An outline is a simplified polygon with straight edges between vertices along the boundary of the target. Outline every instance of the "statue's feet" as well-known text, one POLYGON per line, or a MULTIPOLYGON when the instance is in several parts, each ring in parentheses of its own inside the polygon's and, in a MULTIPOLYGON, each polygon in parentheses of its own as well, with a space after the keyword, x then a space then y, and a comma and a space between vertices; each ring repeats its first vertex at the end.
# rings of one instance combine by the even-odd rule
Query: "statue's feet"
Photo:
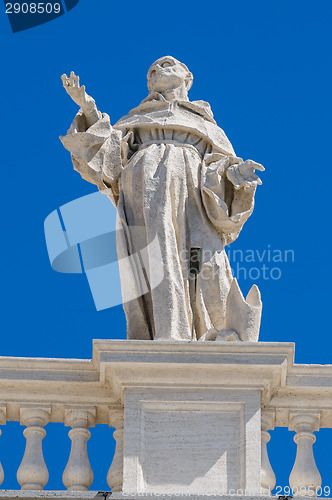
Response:
POLYGON ((206 333, 202 335, 198 341, 215 341, 219 332, 216 328, 210 328, 206 333))
POLYGON ((218 341, 216 342, 222 341, 220 342, 229 341, 240 341, 240 340, 236 332, 233 330, 228 329, 218 330, 215 328, 211 328, 198 340, 201 341, 218 341))
POLYGON ((238 334, 233 330, 229 329, 224 329, 226 330, 220 330, 217 336, 216 341, 231 341, 236 342, 240 341, 238 334))

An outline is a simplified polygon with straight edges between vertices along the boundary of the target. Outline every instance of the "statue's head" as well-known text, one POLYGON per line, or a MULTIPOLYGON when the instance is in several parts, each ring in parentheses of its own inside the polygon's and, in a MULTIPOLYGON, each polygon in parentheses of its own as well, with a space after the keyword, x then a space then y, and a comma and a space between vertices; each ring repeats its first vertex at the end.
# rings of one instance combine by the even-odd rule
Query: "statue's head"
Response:
POLYGON ((185 64, 182 63, 173 57, 169 56, 165 56, 155 61, 149 69, 147 76, 148 82, 148 88, 150 92, 162 92, 180 87, 183 84, 187 91, 191 88, 193 80, 193 76, 185 64))

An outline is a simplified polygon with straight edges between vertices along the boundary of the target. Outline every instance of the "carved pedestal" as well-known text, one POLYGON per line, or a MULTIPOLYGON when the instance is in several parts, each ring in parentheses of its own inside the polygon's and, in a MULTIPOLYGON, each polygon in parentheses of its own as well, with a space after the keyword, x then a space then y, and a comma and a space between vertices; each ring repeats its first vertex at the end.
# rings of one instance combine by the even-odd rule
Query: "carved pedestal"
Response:
MULTIPOLYGON (((200 343, 196 342, 111 341, 94 341, 95 356, 100 360, 101 371, 124 407, 123 452, 121 428, 121 446, 117 444, 117 457, 110 470, 110 474, 119 474, 123 464, 123 481, 122 492, 129 495, 142 494, 182 494, 203 495, 240 494, 253 495, 261 493, 261 409, 284 379, 287 368, 287 362, 292 360, 292 346, 288 344, 213 342, 200 343)), ((117 479, 117 491, 121 482, 117 479)))

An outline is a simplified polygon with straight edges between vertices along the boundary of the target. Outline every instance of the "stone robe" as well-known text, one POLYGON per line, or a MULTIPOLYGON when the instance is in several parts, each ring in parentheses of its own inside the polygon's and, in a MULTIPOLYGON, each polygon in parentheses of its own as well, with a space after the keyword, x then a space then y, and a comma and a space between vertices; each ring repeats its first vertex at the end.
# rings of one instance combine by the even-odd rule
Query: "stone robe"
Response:
POLYGON ((203 101, 186 101, 168 102, 160 94, 152 93, 136 108, 112 127, 108 115, 102 113, 98 122, 88 128, 82 110, 78 114, 66 136, 61 138, 64 145, 71 153, 74 167, 83 177, 108 195, 117 208, 118 216, 117 247, 124 308, 127 320, 127 335, 129 339, 190 340, 193 314, 194 293, 193 278, 189 271, 190 247, 202 247, 203 265, 198 280, 196 300, 195 336, 197 340, 212 327, 219 329, 225 328, 226 300, 233 277, 224 247, 236 239, 244 223, 253 212, 255 187, 235 189, 226 176, 226 169, 241 162, 235 155, 233 148, 222 129, 216 125, 209 105, 203 101))

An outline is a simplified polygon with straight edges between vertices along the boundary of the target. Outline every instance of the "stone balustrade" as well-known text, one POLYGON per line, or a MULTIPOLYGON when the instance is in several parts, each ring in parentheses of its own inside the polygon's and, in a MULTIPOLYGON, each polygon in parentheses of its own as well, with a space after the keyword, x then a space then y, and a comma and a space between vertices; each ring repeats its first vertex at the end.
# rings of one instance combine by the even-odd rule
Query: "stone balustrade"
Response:
MULTIPOLYGON (((76 360, 25 358, 2 358, 0 360, 0 426, 5 425, 7 421, 19 421, 25 428, 23 432, 26 442, 25 452, 17 473, 17 478, 22 490, 42 490, 48 482, 49 474, 43 455, 42 443, 47 431, 45 427, 49 422, 62 423, 70 428, 68 434, 72 444, 67 464, 62 476, 64 485, 68 491, 87 491, 93 480, 93 472, 90 465, 87 450, 87 442, 90 436, 90 428, 98 424, 112 425, 109 414, 123 413, 123 403, 115 398, 108 385, 101 380, 100 368, 96 365, 95 360, 76 360)), ((118 459, 111 470, 110 478, 121 476, 121 459, 118 459)), ((0 485, 4 479, 3 469, 0 463, 0 485)), ((110 447, 112 433, 110 429, 109 443, 110 447)), ((110 480, 110 488, 115 484, 110 480)), ((110 453, 110 465, 113 457, 110 453)), ((4 427, 0 433, 7 431, 4 427)))
MULTIPOLYGON (((294 365, 294 344, 250 343, 165 343, 130 341, 94 341, 93 360, 79 360, 24 358, 0 358, 0 434, 6 432, 6 421, 19 421, 24 428, 23 433, 26 440, 25 452, 17 472, 17 478, 22 490, 42 490, 47 484, 49 475, 43 454, 43 439, 46 435, 48 422, 63 423, 70 428, 68 433, 71 445, 68 461, 62 476, 64 485, 69 492, 83 492, 89 489, 94 478, 87 451, 87 442, 94 427, 103 423, 115 429, 114 434, 116 445, 114 457, 110 456, 110 468, 107 475, 107 482, 112 492, 121 492, 123 487, 125 446, 124 437, 131 413, 125 414, 125 393, 135 388, 150 387, 150 376, 154 374, 153 386, 181 387, 182 378, 192 365, 196 371, 190 372, 190 390, 197 388, 202 391, 207 381, 228 390, 232 385, 232 377, 236 376, 236 387, 248 388, 250 379, 261 395, 261 492, 266 495, 273 490, 276 483, 276 475, 271 466, 268 455, 268 443, 275 427, 288 427, 290 431, 295 431, 294 440, 297 446, 296 459, 289 478, 290 485, 295 495, 314 496, 321 485, 321 477, 315 462, 313 448, 315 433, 319 428, 332 428, 332 366, 294 365), (133 359, 137 360, 141 355, 140 368, 136 373, 131 372, 133 359), (248 361, 248 356, 256 361, 254 368, 248 361), (205 362, 204 378, 200 369, 205 362)), ((224 408, 232 408, 232 391, 224 408)), ((0 485, 5 477, 0 463, 0 485)), ((207 403, 200 403, 205 412, 207 403)), ((110 428, 109 443, 112 433, 110 428)))
MULTIPOLYGON (((294 440, 297 446, 296 458, 288 481, 295 496, 315 496, 321 490, 322 480, 315 461, 313 446, 316 440, 315 433, 322 428, 332 428, 332 365, 296 365, 291 363, 287 370, 286 377, 277 392, 273 396, 262 412, 262 432, 264 427, 265 431, 271 430, 275 427, 287 427, 291 431, 295 431, 294 440), (266 412, 271 416, 270 423, 267 423, 266 412)), ((265 455, 265 470, 262 475, 266 482, 270 480, 272 485, 273 481, 269 464, 265 455)), ((267 442, 262 435, 262 442, 267 442)))

